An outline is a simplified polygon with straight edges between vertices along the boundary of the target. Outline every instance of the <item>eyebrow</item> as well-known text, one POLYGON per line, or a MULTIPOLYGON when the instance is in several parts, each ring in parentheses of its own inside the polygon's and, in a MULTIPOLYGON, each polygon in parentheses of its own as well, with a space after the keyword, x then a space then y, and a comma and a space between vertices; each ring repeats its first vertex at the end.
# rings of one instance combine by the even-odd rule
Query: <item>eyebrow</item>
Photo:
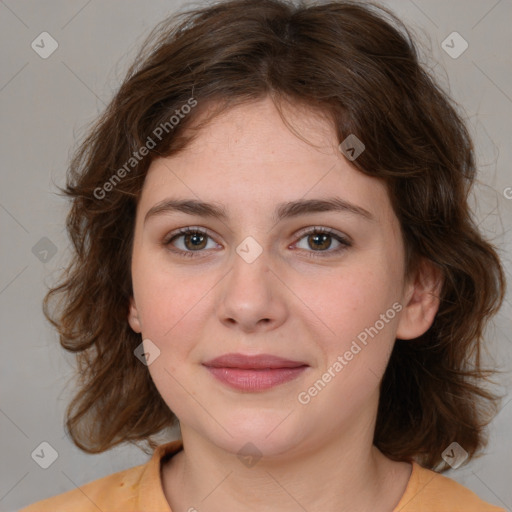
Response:
MULTIPOLYGON (((363 218, 370 221, 375 221, 374 216, 370 212, 363 208, 338 197, 329 197, 331 198, 301 200, 293 201, 279 204, 276 208, 273 218, 274 221, 278 222, 284 219, 291 218, 309 213, 326 212, 332 211, 349 213, 363 218)), ((181 199, 165 199, 149 209, 144 218, 144 224, 149 218, 165 214, 176 212, 180 212, 192 215, 213 218, 217 218, 224 221, 228 221, 228 215, 224 207, 215 204, 189 199, 185 200, 181 199)))

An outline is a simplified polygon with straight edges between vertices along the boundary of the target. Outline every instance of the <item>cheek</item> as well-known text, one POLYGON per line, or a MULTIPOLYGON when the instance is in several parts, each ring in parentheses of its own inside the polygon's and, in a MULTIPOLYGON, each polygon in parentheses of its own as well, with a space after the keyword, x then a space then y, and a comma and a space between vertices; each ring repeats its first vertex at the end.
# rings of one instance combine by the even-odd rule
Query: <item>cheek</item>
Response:
POLYGON ((366 328, 371 326, 391 307, 397 296, 393 282, 394 278, 392 272, 376 265, 361 261, 357 264, 348 266, 335 272, 329 272, 322 276, 317 274, 315 278, 307 282, 303 279, 297 282, 297 296, 301 298, 306 310, 311 311, 312 325, 318 325, 325 333, 329 350, 338 350, 346 345, 366 328))
POLYGON ((138 266, 139 272, 133 271, 133 283, 137 306, 142 324, 143 335, 149 338, 153 337, 167 344, 167 339, 177 336, 179 332, 187 332, 194 327, 194 318, 201 314, 201 305, 207 302, 207 295, 215 285, 215 281, 210 277, 208 272, 199 272, 192 276, 189 270, 186 274, 176 267, 170 270, 170 266, 157 261, 138 266))
POLYGON ((146 270, 140 277, 137 298, 142 320, 142 334, 144 339, 150 339, 160 350, 159 357, 147 368, 160 394, 171 410, 180 418, 187 418, 194 406, 191 396, 197 394, 195 386, 197 368, 193 364, 193 350, 201 336, 201 327, 207 311, 207 292, 214 286, 203 277, 186 278, 175 272, 171 273, 153 266, 151 270, 146 270))

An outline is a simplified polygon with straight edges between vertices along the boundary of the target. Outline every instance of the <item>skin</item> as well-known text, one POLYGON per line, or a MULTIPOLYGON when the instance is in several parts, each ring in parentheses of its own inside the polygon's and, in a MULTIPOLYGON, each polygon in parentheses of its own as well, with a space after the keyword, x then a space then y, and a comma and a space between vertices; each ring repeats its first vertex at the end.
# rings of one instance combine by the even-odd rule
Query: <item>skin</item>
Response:
POLYGON ((151 162, 137 209, 132 262, 133 295, 128 320, 133 330, 159 347, 160 355, 147 367, 161 396, 179 419, 185 449, 162 466, 162 485, 173 512, 192 509, 211 512, 230 510, 250 511, 283 510, 364 511, 392 511, 404 492, 412 469, 410 463, 390 461, 372 444, 381 380, 395 339, 414 339, 429 329, 437 312, 441 278, 427 262, 408 281, 404 277, 404 248, 400 228, 383 183, 356 170, 337 148, 338 142, 329 123, 313 111, 285 107, 284 116, 309 143, 300 139, 284 124, 270 98, 236 107, 213 120, 183 152, 151 162), (266 391, 244 392, 234 390, 215 379, 201 363, 228 352, 251 354, 267 353, 308 363, 309 367, 296 379, 266 391), (349 347, 358 334, 373 325, 396 301, 403 307, 307 405, 298 402, 298 393, 308 390, 349 347), (369 211, 375 220, 341 211, 308 213, 276 223, 271 216, 277 204, 300 199, 325 198, 335 195, 369 211), (171 212, 143 219, 150 208, 169 197, 214 202, 227 208, 228 220, 171 212), (337 253, 340 243, 329 237, 321 250, 301 230, 315 226, 328 228, 350 240, 352 245, 337 253), (199 250, 183 234, 165 247, 171 233, 188 226, 204 228, 210 234, 199 250), (263 252, 250 264, 235 251, 248 235, 256 239, 263 252), (262 457, 251 467, 244 465, 236 454, 250 441, 262 457), (171 250, 194 252, 194 257, 186 258, 171 250))

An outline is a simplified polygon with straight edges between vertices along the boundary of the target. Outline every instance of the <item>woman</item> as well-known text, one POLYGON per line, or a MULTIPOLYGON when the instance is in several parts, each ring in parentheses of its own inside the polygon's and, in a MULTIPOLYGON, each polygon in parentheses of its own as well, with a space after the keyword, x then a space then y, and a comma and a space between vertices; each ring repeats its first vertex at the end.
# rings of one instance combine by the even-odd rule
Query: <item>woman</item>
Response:
POLYGON ((405 27, 389 11, 364 3, 334 2, 316 6, 298 6, 278 0, 224 2, 165 20, 155 29, 118 92, 72 161, 66 193, 73 201, 67 225, 76 252, 62 283, 45 298, 45 313, 60 332, 63 347, 77 354, 82 385, 68 411, 67 426, 74 443, 88 453, 99 453, 123 442, 147 442, 154 452, 150 461, 30 506, 22 511, 180 511, 269 510, 490 512, 500 510, 441 473, 471 460, 485 444, 485 428, 496 409, 497 397, 482 386, 489 373, 479 364, 483 328, 504 300, 505 279, 499 257, 473 224, 467 198, 476 172, 470 136, 451 102, 418 63, 415 47, 405 27), (151 437, 179 421, 181 439, 158 446, 151 437), (60 292, 66 297, 58 314, 48 313, 50 299, 60 292))

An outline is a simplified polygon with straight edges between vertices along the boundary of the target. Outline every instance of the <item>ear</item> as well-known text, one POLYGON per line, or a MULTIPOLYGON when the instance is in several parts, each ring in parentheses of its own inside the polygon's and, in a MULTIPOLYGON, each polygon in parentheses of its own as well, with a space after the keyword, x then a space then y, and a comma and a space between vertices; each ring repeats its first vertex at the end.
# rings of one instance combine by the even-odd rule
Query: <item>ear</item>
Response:
POLYGON ((428 261, 424 259, 421 262, 415 275, 406 285, 406 290, 404 300, 405 305, 399 320, 396 334, 396 338, 405 340, 417 338, 426 332, 431 326, 437 313, 440 301, 439 298, 444 280, 441 270, 428 261))
POLYGON ((137 333, 141 333, 142 330, 140 321, 135 303, 133 296, 130 299, 130 305, 129 309, 128 320, 129 324, 133 330, 137 333))

